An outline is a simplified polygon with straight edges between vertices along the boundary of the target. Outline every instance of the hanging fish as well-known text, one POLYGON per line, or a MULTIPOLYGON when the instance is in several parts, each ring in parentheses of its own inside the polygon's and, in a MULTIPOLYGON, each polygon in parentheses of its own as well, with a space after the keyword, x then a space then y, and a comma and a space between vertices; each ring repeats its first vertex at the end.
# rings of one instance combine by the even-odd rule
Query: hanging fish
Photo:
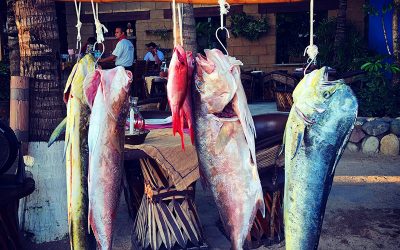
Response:
POLYGON ((192 91, 193 95, 193 107, 196 149, 198 154, 200 170, 205 181, 211 189, 226 231, 230 236, 232 249, 242 249, 246 237, 252 226, 255 215, 258 209, 264 214, 263 194, 258 174, 256 162, 253 156, 255 135, 254 128, 254 123, 248 109, 246 97, 240 79, 240 68, 241 62, 233 58, 224 55, 220 50, 205 50, 207 58, 200 55, 196 56, 197 72, 195 76, 195 87, 192 91))
POLYGON ((285 239, 286 249, 301 250, 317 249, 327 200, 329 195, 335 170, 355 123, 358 107, 357 101, 353 93, 343 80, 333 81, 328 81, 327 68, 323 67, 308 74, 304 77, 293 92, 294 103, 290 112, 286 126, 284 142, 285 146, 285 167, 284 210, 285 239))
POLYGON ((61 133, 65 131, 65 150, 67 191, 68 219, 70 242, 71 249, 90 249, 94 241, 93 235, 89 233, 87 225, 88 215, 88 189, 87 184, 88 162, 88 146, 87 142, 90 112, 89 106, 84 102, 83 93, 83 82, 86 76, 89 72, 93 72, 95 67, 95 60, 92 55, 87 54, 75 64, 68 78, 64 92, 64 100, 67 104, 67 116, 54 131, 49 142, 49 147, 54 142, 61 133))
POLYGON ((84 88, 86 100, 91 108, 91 113, 88 137, 89 153, 89 172, 88 176, 89 208, 88 222, 93 231, 96 238, 99 249, 112 249, 112 244, 114 221, 116 214, 120 196, 123 167, 125 124, 129 106, 128 99, 128 94, 132 78, 132 72, 126 71, 123 67, 119 66, 109 70, 97 70, 87 76, 84 83, 84 88))
POLYGON ((172 56, 168 72, 167 93, 168 99, 172 114, 172 121, 173 135, 177 132, 180 134, 182 147, 184 149, 183 131, 185 112, 182 108, 186 98, 187 94, 188 71, 188 63, 185 50, 179 45, 176 45, 172 56))

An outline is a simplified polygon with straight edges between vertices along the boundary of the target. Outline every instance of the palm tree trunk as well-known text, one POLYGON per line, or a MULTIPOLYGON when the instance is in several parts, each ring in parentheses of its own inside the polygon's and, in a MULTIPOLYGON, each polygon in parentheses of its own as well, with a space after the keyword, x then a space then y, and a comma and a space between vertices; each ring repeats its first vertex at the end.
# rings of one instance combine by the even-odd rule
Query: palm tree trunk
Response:
POLYGON ((183 4, 183 41, 185 50, 194 52, 193 53, 193 55, 195 55, 197 51, 196 32, 194 14, 193 9, 193 5, 191 4, 183 4))
POLYGON ((337 18, 337 24, 335 38, 334 45, 335 51, 339 48, 344 40, 345 36, 346 21, 347 1, 348 0, 339 0, 339 6, 337 18))
POLYGON ((23 0, 15 0, 16 5, 15 14, 19 37, 21 75, 32 78, 30 85, 30 110, 29 114, 30 120, 30 132, 29 141, 47 141, 56 125, 65 117, 65 106, 62 99, 63 87, 61 84, 58 68, 59 46, 58 30, 57 26, 55 4, 53 0, 43 0, 39 1, 23 0))
POLYGON ((20 56, 19 49, 18 36, 18 32, 15 21, 15 16, 14 12, 15 8, 15 1, 13 0, 8 0, 7 3, 7 23, 8 47, 9 51, 10 71, 10 75, 13 76, 19 76, 20 74, 20 56))
MULTIPOLYGON (((394 0, 393 2, 394 4, 392 20, 392 27, 393 47, 393 54, 395 58, 395 62, 397 66, 400 66, 400 57, 399 40, 399 36, 398 27, 399 29, 398 23, 400 8, 400 0, 394 0)), ((400 83, 400 78, 399 74, 394 74, 393 79, 393 85, 399 85, 400 83)))
POLYGON ((63 87, 60 81, 58 61, 59 40, 55 4, 54 0, 15 0, 15 18, 18 31, 20 54, 20 76, 30 77, 29 88, 29 137, 28 154, 34 158, 34 163, 30 170, 36 183, 36 189, 32 194, 24 199, 19 210, 21 221, 20 225, 23 229, 32 233, 31 239, 36 243, 48 242, 63 238, 67 235, 68 229, 67 221, 66 176, 63 163, 64 142, 60 141, 47 148, 47 142, 53 130, 66 114, 65 106, 62 99, 63 87))

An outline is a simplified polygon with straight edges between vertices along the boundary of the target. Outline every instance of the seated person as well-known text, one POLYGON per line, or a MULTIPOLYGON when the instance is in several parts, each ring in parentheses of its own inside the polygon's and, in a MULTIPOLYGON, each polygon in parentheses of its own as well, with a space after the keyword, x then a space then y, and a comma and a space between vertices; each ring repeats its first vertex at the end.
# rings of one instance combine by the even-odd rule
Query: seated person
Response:
POLYGON ((148 52, 145 54, 144 59, 146 61, 153 61, 157 64, 159 64, 164 60, 164 56, 163 52, 157 49, 157 45, 153 42, 151 42, 147 44, 146 45, 148 52))

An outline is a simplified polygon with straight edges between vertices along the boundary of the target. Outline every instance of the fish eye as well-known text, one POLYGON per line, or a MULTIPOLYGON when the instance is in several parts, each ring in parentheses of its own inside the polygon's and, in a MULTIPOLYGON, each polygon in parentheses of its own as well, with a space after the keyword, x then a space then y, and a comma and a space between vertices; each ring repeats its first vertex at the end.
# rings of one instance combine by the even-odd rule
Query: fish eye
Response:
POLYGON ((322 94, 322 96, 326 99, 328 99, 331 95, 328 91, 324 91, 322 94))

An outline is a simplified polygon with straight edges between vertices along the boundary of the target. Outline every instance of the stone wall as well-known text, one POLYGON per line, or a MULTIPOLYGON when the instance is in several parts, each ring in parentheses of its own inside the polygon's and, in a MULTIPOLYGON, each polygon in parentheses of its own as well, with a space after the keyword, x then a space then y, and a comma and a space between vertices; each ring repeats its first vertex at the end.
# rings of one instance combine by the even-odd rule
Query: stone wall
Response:
POLYGON ((385 155, 395 156, 399 154, 400 130, 400 117, 395 119, 391 118, 369 118, 361 117, 357 119, 356 124, 354 129, 347 145, 347 150, 354 152, 361 152, 366 154, 370 154, 381 153, 385 155))
MULTIPOLYGON (((99 3, 99 17, 102 22, 101 14, 108 13, 114 13, 123 15, 127 15, 134 11, 150 11, 150 20, 136 20, 136 48, 138 58, 142 58, 146 52, 145 44, 152 41, 158 44, 163 48, 172 49, 173 43, 172 32, 167 40, 163 40, 157 35, 150 34, 145 30, 153 30, 163 28, 172 29, 172 19, 164 19, 164 10, 170 9, 170 3, 141 2, 135 3, 99 3)), ((251 42, 243 38, 233 38, 227 39, 227 47, 230 55, 235 56, 243 62, 245 71, 254 69, 266 71, 279 70, 292 70, 300 65, 276 65, 276 36, 275 21, 276 13, 267 9, 267 16, 271 25, 271 28, 268 34, 257 41, 251 42)), ((356 25, 362 34, 364 30, 364 15, 362 9, 363 0, 348 1, 348 9, 347 18, 356 25)), ((68 44, 68 48, 74 48, 76 43, 76 17, 74 3, 66 3, 67 20, 68 44)), ((84 23, 81 30, 82 36, 82 41, 86 41, 88 37, 94 36, 94 24, 93 23, 84 23)), ((248 14, 258 17, 260 16, 260 6, 256 4, 243 5, 243 11, 248 14)), ((91 3, 82 3, 82 14, 92 14, 91 3)), ((337 10, 328 10, 328 16, 336 16, 337 10)), ((195 5, 194 8, 211 7, 208 5, 195 5)), ((230 27, 229 17, 226 27, 230 27)), ((108 31, 113 33, 115 31, 108 31)))

